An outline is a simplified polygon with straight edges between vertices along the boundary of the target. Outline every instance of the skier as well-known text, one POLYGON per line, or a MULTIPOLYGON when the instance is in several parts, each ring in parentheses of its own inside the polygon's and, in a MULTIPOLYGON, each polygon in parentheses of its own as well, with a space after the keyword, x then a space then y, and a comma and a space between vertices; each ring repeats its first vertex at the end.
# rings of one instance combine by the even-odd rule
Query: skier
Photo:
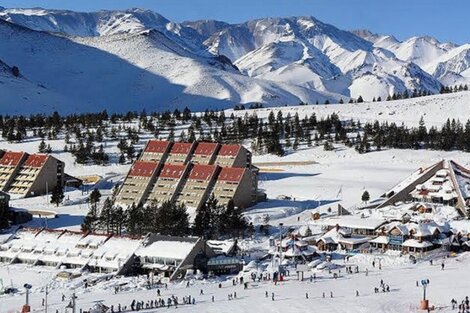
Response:
POLYGON ((330 298, 333 298, 333 293, 334 292, 330 291, 330 298))
POLYGON ((215 299, 213 295, 212 297, 212 301, 213 303, 215 299))
POLYGON ((309 297, 307 292, 305 295, 307 300, 309 297))
POLYGON ((357 289, 356 291, 356 297, 360 296, 359 295, 359 291, 357 289))
POLYGON ((272 294, 272 301, 274 301, 274 291, 272 294))
POLYGON ((200 295, 203 295, 204 293, 202 288, 200 291, 200 295))
POLYGON ((445 265, 443 261, 441 264, 441 270, 444 270, 445 265))

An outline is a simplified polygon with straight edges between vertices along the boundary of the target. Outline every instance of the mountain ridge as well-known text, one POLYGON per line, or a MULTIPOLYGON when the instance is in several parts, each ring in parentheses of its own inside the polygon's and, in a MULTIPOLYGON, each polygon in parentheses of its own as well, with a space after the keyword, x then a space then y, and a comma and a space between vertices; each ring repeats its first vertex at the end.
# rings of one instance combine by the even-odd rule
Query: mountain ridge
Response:
MULTIPOLYGON (((380 35, 367 30, 346 31, 318 20, 313 16, 263 18, 236 24, 213 20, 188 21, 176 23, 153 11, 135 8, 126 10, 103 10, 95 12, 79 12, 63 10, 0 8, 0 20, 4 20, 25 30, 41 32, 51 43, 60 37, 69 44, 62 52, 39 43, 31 38, 18 37, 22 44, 14 44, 9 39, 0 44, 0 59, 6 59, 8 64, 18 64, 29 80, 65 97, 73 94, 75 107, 84 107, 77 103, 83 101, 91 107, 96 106, 98 102, 121 101, 114 109, 143 107, 157 110, 189 105, 195 108, 225 108, 235 104, 260 102, 270 106, 298 102, 316 102, 346 100, 360 96, 367 100, 392 94, 416 90, 437 93, 443 84, 457 84, 470 82, 470 59, 466 49, 451 43, 443 43, 429 36, 413 37, 401 42, 391 35, 380 35), (61 64, 63 85, 55 81, 59 71, 50 56, 36 55, 27 49, 52 50, 55 60, 66 60, 65 51, 73 56, 61 64), (116 89, 109 87, 114 79, 120 89, 139 90, 119 96, 112 96, 116 89), (94 86, 106 78, 105 88, 100 92, 80 81, 84 77, 94 86), (92 60, 87 56, 79 56, 83 49, 103 61, 94 68, 92 60), (70 88, 74 84, 85 90, 94 90, 93 95, 87 96, 70 88), (47 74, 32 70, 30 66, 42 67, 47 74), (28 57, 40 59, 40 63, 28 61, 28 57), (457 49, 462 49, 461 53, 455 53, 457 49)), ((0 101, 0 108, 6 106, 0 101)))

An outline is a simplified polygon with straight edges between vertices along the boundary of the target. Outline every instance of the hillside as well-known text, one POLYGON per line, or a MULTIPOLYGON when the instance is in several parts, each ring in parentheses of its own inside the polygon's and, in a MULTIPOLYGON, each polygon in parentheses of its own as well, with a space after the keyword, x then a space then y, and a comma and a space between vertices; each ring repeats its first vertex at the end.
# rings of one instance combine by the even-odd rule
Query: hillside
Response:
MULTIPOLYGON (((404 124, 410 127, 417 127, 422 116, 427 127, 433 126, 440 127, 449 119, 459 120, 464 124, 470 116, 470 92, 466 91, 456 93, 430 96, 424 97, 391 101, 387 101, 368 103, 340 104, 332 105, 318 105, 290 106, 273 109, 269 108, 249 110, 250 113, 256 113, 258 117, 267 117, 271 110, 277 111, 277 109, 281 110, 285 116, 288 112, 292 115, 298 113, 300 117, 308 116, 314 112, 318 118, 323 118, 334 113, 338 114, 341 120, 359 120, 362 122, 394 122, 398 125, 404 124)), ((243 116, 246 111, 238 111, 228 110, 226 115, 233 113, 237 116, 243 116)))
MULTIPOLYGON (((9 105, 14 101, 2 96, 0 106, 5 113, 48 112, 52 106, 63 113, 94 111, 106 109, 112 112, 146 109, 150 111, 172 109, 179 107, 190 106, 194 109, 231 107, 234 103, 247 102, 269 102, 275 104, 321 101, 328 99, 338 99, 338 96, 322 94, 312 90, 283 83, 277 83, 255 79, 241 75, 231 64, 222 58, 196 55, 189 49, 171 40, 164 34, 156 30, 146 31, 129 35, 120 34, 102 37, 79 37, 69 38, 31 30, 0 20, 0 35, 3 39, 0 43, 0 56, 9 64, 16 64, 22 73, 31 80, 60 95, 63 100, 54 102, 52 97, 33 97, 29 102, 40 104, 39 108, 22 109, 9 105)), ((22 91, 11 85, 11 93, 21 95, 22 91)))

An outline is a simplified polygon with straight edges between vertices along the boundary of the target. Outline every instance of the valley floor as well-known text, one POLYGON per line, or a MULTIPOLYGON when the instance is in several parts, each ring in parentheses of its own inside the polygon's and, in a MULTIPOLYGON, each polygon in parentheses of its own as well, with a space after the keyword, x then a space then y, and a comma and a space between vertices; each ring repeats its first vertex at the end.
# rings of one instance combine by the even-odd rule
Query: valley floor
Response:
MULTIPOLYGON (((276 286, 269 282, 251 283, 247 291, 241 286, 233 287, 230 278, 221 281, 224 288, 220 289, 215 281, 191 280, 191 288, 185 288, 186 282, 170 284, 167 291, 162 287, 163 299, 173 295, 180 297, 191 295, 197 300, 195 306, 180 306, 177 311, 218 312, 250 312, 258 308, 265 312, 304 312, 312 309, 316 312, 416 312, 423 290, 416 287, 416 280, 429 279, 431 283, 428 291, 431 302, 443 312, 450 311, 449 305, 452 298, 461 299, 468 294, 468 283, 464 278, 470 269, 470 254, 465 254, 443 260, 447 266, 443 272, 440 268, 442 255, 435 255, 436 261, 433 267, 426 261, 413 265, 406 257, 382 256, 382 271, 371 267, 372 256, 360 255, 352 257, 348 264, 359 265, 360 274, 345 274, 344 268, 336 281, 328 271, 318 271, 316 282, 298 282, 291 269, 291 276, 284 282, 276 286), (389 293, 374 294, 374 287, 379 287, 381 279, 392 288, 389 293), (237 300, 228 301, 228 294, 237 292, 237 300), (275 295, 275 300, 270 299, 273 291, 275 295), (367 267, 369 273, 367 277, 364 272, 367 267), (330 299, 330 291, 335 295, 330 299), (199 294, 202 288, 205 295, 199 294), (321 297, 324 291, 327 298, 321 297), (210 301, 213 295, 216 302, 210 301), (264 298, 267 290, 269 297, 264 298)), ((346 207, 359 203, 363 190, 368 190, 373 198, 379 196, 421 166, 427 166, 444 158, 452 159, 468 167, 469 154, 459 152, 415 151, 405 150, 388 150, 360 155, 352 149, 339 147, 334 151, 323 151, 322 146, 293 152, 281 158, 272 156, 254 156, 254 163, 263 163, 259 187, 267 192, 269 200, 250 209, 246 215, 256 223, 261 223, 263 216, 269 213, 272 226, 282 221, 287 226, 301 226, 307 224, 311 212, 326 211, 329 206, 335 210, 338 203, 346 207)), ((121 278, 102 281, 105 275, 89 274, 71 281, 64 282, 54 278, 59 270, 18 265, 0 265, 0 278, 5 286, 13 286, 21 291, 24 283, 33 284, 31 299, 35 312, 43 312, 42 301, 46 284, 49 288, 49 312, 64 312, 65 303, 60 300, 63 293, 68 298, 74 289, 78 296, 78 308, 87 309, 96 303, 129 305, 132 299, 145 301, 156 298, 156 290, 146 290, 146 278, 121 278), (82 282, 85 278, 100 281, 85 290, 82 282), (122 283, 122 290, 115 296, 114 287, 122 283)), ((85 202, 87 195, 76 190, 67 192, 65 206, 55 207, 47 203, 46 197, 12 200, 12 206, 22 208, 54 211, 60 216, 54 219, 34 218, 29 226, 40 227, 45 226, 66 229, 79 229, 81 222, 89 207, 85 202)), ((113 183, 125 174, 127 166, 118 166, 111 172, 101 171, 103 195, 109 194, 113 183)), ((0 312, 14 312, 23 304, 24 294, 0 296, 0 312)), ((268 250, 268 241, 265 237, 244 240, 241 244, 247 250, 268 250)), ((72 165, 72 171, 79 172, 78 165, 72 165)))

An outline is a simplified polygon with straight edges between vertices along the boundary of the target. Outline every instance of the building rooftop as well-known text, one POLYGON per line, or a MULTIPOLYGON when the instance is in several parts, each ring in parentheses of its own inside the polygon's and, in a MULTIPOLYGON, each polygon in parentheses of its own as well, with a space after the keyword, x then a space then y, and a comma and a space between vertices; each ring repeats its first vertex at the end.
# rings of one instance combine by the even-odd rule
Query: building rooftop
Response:
POLYGON ((136 161, 132 167, 129 173, 129 176, 150 177, 152 176, 154 172, 157 168, 158 163, 154 162, 144 161, 136 161))
POLYGON ((18 152, 6 151, 0 160, 0 165, 9 166, 14 166, 18 165, 24 154, 24 152, 18 152))
POLYGON ((167 164, 165 164, 162 169, 159 176, 161 177, 170 178, 180 178, 183 174, 186 167, 185 165, 167 164))
POLYGON ((244 168, 235 168, 223 167, 218 177, 219 182, 220 181, 239 182, 241 179, 246 169, 244 168))
POLYGON ((145 149, 145 152, 156 153, 164 153, 167 149, 170 144, 170 142, 169 141, 149 140, 145 149))
POLYGON ((44 154, 33 154, 28 156, 24 164, 24 166, 31 167, 35 167, 39 168, 43 166, 45 163, 48 157, 48 155, 44 154))
POLYGON ((193 144, 194 143, 187 143, 177 142, 179 143, 174 143, 170 151, 170 153, 179 154, 188 154, 190 151, 193 144))
POLYGON ((135 254, 142 257, 155 257, 169 259, 174 259, 181 260, 185 258, 192 250, 197 242, 178 241, 174 241, 158 240, 153 242, 147 246, 139 248, 135 254))
POLYGON ((189 179, 202 180, 208 180, 214 175, 217 168, 217 166, 213 165, 203 165, 198 164, 194 165, 190 172, 189 177, 189 179))
POLYGON ((360 229, 365 229, 374 230, 387 222, 383 219, 379 218, 364 217, 352 215, 342 216, 334 217, 319 221, 320 223, 328 226, 334 226, 338 225, 341 227, 360 229))
POLYGON ((236 156, 240 150, 241 149, 241 145, 229 144, 223 144, 218 154, 220 156, 236 156))
POLYGON ((197 146, 194 153, 196 155, 212 155, 215 151, 217 149, 218 143, 200 142, 197 146))

